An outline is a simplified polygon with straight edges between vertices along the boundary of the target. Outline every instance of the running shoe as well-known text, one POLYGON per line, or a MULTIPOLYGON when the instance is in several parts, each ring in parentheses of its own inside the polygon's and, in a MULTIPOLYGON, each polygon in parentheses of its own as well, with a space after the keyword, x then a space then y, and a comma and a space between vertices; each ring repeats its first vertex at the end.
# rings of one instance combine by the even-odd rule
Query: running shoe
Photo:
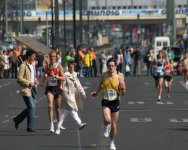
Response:
POLYGON ((161 96, 159 95, 157 99, 157 101, 160 101, 161 100, 161 96))
POLYGON ((188 86, 188 82, 187 80, 185 85, 186 85, 187 88, 188 86))
POLYGON ((116 148, 113 140, 112 142, 111 140, 110 145, 110 150, 116 150, 116 148))
POLYGON ((108 138, 109 136, 109 125, 105 125, 104 128, 104 133, 103 134, 105 138, 108 138))
POLYGON ((50 133, 54 133, 55 132, 54 127, 50 127, 50 133))
POLYGON ((79 130, 83 129, 86 125, 86 123, 81 122, 79 125, 79 130))
POLYGON ((57 128, 55 132, 55 134, 59 135, 61 131, 60 128, 57 128))
POLYGON ((62 130, 67 129, 61 125, 60 129, 62 130))

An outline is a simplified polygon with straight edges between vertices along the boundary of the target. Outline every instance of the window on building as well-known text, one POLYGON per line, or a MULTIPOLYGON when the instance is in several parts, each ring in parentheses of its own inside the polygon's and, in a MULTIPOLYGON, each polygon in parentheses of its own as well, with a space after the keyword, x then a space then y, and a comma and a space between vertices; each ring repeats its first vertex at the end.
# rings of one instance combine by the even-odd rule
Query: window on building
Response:
POLYGON ((97 9, 95 7, 91 7, 92 11, 93 10, 97 9))
POLYGON ((187 5, 183 5, 183 8, 187 8, 187 5))
POLYGON ((128 6, 128 9, 132 9, 132 6, 128 6))
POLYGON ((122 7, 120 6, 118 6, 118 9, 122 9, 122 7))
POLYGON ((116 9, 116 6, 113 6, 112 9, 116 9))
POLYGON ((138 5, 138 9, 142 9, 142 8, 141 4, 139 7, 138 5))
POLYGON ((178 5, 178 8, 182 8, 182 5, 178 5))
POLYGON ((123 9, 127 9, 127 6, 123 6, 123 9))
POLYGON ((104 6, 101 8, 104 10, 106 10, 106 7, 104 6))
POLYGON ((157 7, 157 5, 154 5, 153 8, 156 9, 157 7))
POLYGON ((137 6, 133 6, 133 9, 137 9, 137 6))

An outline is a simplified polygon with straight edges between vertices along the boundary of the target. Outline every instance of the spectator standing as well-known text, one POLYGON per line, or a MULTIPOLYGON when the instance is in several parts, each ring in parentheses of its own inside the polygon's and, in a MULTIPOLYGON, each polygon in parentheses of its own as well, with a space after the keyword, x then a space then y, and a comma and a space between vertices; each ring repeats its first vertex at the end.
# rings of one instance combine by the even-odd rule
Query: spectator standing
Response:
POLYGON ((107 64, 106 66, 107 62, 107 58, 104 50, 101 52, 101 56, 102 70, 102 74, 106 72, 107 70, 107 64))
POLYGON ((41 52, 39 52, 37 58, 37 77, 40 78, 44 75, 42 73, 42 69, 44 58, 44 57, 41 52))
POLYGON ((5 59, 4 72, 4 78, 9 78, 9 67, 10 69, 9 60, 9 56, 7 51, 3 51, 3 55, 5 59))
POLYGON ((116 60, 117 62, 117 70, 118 72, 122 72, 123 56, 122 51, 123 50, 119 49, 116 60))
POLYGON ((132 60, 129 49, 127 48, 124 55, 125 69, 125 75, 127 76, 131 76, 130 70, 131 66, 132 60))
POLYGON ((139 75, 140 75, 141 72, 140 65, 141 53, 138 47, 136 47, 136 49, 132 54, 132 55, 134 62, 134 69, 133 74, 134 76, 139 75))
POLYGON ((90 54, 90 50, 87 50, 86 54, 84 59, 86 68, 85 75, 85 77, 92 77, 92 56, 90 54))
POLYGON ((90 55, 92 59, 92 69, 93 69, 92 73, 94 76, 95 77, 97 77, 97 70, 96 59, 96 55, 94 49, 95 48, 91 48, 90 55), (94 73, 95 74, 93 74, 93 73, 94 73))
POLYGON ((0 51, 0 79, 3 79, 4 68, 6 61, 5 63, 5 58, 3 52, 4 51, 0 51))

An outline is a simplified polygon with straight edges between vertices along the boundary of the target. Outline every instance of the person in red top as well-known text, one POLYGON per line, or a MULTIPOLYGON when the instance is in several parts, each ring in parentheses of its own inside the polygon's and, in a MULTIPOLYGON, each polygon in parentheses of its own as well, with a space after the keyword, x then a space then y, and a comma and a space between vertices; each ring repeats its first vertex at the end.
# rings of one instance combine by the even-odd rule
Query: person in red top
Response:
POLYGON ((64 71, 62 66, 60 65, 62 64, 57 63, 57 55, 56 51, 52 50, 49 55, 50 59, 49 64, 45 66, 44 71, 44 73, 43 82, 40 84, 43 85, 46 78, 47 82, 45 93, 47 95, 48 105, 49 116, 50 124, 50 132, 54 132, 53 115, 53 102, 55 102, 55 107, 57 118, 58 123, 59 121, 61 116, 61 112, 60 108, 61 104, 61 96, 62 94, 61 81, 64 81, 65 79, 64 71))
POLYGON ((172 81, 173 71, 173 67, 171 63, 169 58, 167 58, 165 59, 164 72, 164 77, 165 85, 165 89, 167 89, 167 98, 170 98, 170 92, 172 81))

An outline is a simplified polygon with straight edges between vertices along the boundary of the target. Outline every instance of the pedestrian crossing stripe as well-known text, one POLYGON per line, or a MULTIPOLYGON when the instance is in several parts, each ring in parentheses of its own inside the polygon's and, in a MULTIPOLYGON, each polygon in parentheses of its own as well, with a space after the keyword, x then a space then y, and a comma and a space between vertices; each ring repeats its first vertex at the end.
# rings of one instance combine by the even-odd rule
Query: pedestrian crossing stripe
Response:
MULTIPOLYGON (((147 123, 152 122, 152 118, 130 118, 130 122, 135 123, 147 123)), ((175 118, 171 118, 170 117, 169 122, 174 123, 187 123, 188 122, 188 118, 177 119, 175 118)))
POLYGON ((133 104, 140 104, 141 105, 146 103, 142 101, 128 101, 128 104, 132 105, 133 104))
MULTIPOLYGON (((146 103, 143 101, 128 101, 127 103, 130 105, 143 105, 146 103)), ((156 104, 163 105, 165 104, 170 105, 175 104, 173 102, 169 101, 164 102, 160 101, 157 101, 156 104)))
POLYGON ((169 105, 174 104, 174 103, 170 101, 164 102, 160 101, 157 101, 156 104, 163 105, 164 104, 168 104, 169 105))
POLYGON ((130 121, 133 122, 152 122, 152 118, 131 118, 130 121))
POLYGON ((183 122, 187 123, 188 122, 188 118, 178 119, 174 118, 170 118, 169 121, 173 123, 183 122))

